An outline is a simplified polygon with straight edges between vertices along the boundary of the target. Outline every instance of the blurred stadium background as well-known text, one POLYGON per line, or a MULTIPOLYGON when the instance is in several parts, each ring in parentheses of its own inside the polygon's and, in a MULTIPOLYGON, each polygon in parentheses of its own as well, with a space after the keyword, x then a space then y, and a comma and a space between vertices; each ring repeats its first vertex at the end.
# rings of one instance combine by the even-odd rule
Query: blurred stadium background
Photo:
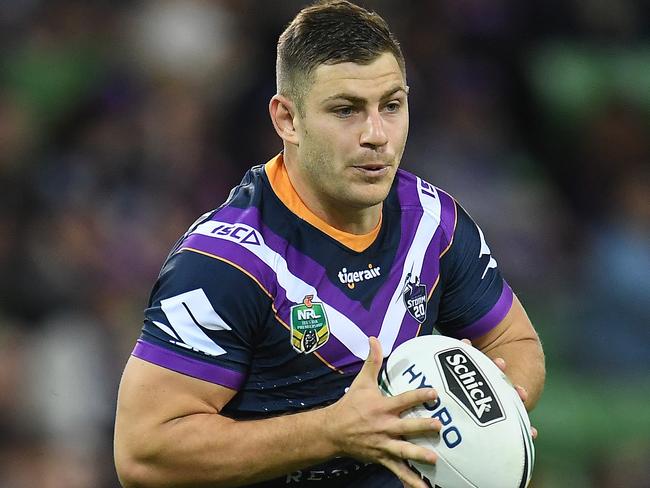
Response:
MULTIPOLYGON (((267 101, 274 92, 274 48, 280 31, 305 1, 77 1, 3 0, 0 4, 0 440, 0 488, 117 488, 111 449, 116 390, 122 368, 139 333, 143 306, 167 250, 195 217, 221 203, 249 166, 266 161, 281 148, 267 116, 267 101)), ((504 273, 529 310, 548 354, 548 389, 532 419, 540 430, 534 488, 647 488, 650 483, 650 3, 642 0, 499 0, 360 1, 383 14, 402 41, 411 89, 411 138, 402 165, 453 193, 482 226, 504 273)))

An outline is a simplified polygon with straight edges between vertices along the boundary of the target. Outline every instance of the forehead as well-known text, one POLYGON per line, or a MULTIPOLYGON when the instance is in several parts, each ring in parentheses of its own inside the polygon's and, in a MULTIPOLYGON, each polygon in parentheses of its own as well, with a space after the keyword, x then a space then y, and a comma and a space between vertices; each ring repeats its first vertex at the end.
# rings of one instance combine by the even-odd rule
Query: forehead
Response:
POLYGON ((406 90, 405 80, 401 69, 395 57, 389 53, 384 53, 369 64, 359 64, 351 62, 340 63, 331 65, 323 64, 318 66, 314 72, 311 86, 307 98, 316 103, 338 94, 350 95, 370 100, 381 97, 387 90, 400 87, 406 90))

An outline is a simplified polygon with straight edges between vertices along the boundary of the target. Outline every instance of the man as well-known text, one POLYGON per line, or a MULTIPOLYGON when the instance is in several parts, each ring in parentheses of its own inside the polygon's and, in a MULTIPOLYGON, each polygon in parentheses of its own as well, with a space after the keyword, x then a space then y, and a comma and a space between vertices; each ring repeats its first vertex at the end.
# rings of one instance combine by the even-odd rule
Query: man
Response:
POLYGON ((409 435, 437 435, 441 423, 430 419, 400 419, 400 412, 436 397, 434 389, 422 389, 391 398, 381 396, 376 381, 383 359, 402 341, 438 330, 446 335, 468 338, 506 369, 530 409, 536 402, 543 386, 544 368, 540 342, 523 309, 501 277, 481 231, 449 195, 398 168, 406 141, 409 121, 404 57, 383 19, 343 0, 303 8, 279 39, 277 65, 278 94, 270 101, 270 116, 285 151, 262 166, 252 168, 222 207, 201 217, 177 243, 162 270, 145 313, 144 331, 127 365, 120 388, 115 437, 115 456, 118 473, 125 487, 240 486, 390 487, 395 486, 426 487, 405 461, 435 463, 436 454, 402 439, 409 435))

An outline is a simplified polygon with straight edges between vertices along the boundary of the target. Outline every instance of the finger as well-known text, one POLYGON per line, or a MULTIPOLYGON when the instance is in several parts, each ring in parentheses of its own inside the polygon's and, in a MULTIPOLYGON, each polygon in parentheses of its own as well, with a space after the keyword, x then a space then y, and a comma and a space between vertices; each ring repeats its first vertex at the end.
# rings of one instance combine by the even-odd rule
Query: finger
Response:
POLYGON ((366 359, 362 368, 357 377, 365 378, 369 378, 375 385, 383 362, 381 343, 374 337, 369 337, 369 351, 367 359, 366 359))
POLYGON ((506 362, 503 358, 499 357, 494 359, 493 360, 493 361, 499 368, 502 372, 505 372, 506 366, 506 362))
POLYGON ((464 338, 466 339, 462 339, 461 341, 470 346, 472 346, 472 343, 470 339, 464 338))
POLYGON ((531 433, 533 440, 536 440, 538 435, 538 431, 537 430, 535 427, 531 426, 531 433))
POLYGON ((407 409, 427 403, 433 402, 438 396, 436 390, 432 388, 421 388, 419 389, 411 390, 392 397, 387 398, 390 406, 389 407, 394 413, 400 413, 407 409))
POLYGON ((406 488, 428 488, 426 483, 421 479, 420 475, 411 469, 404 461, 398 459, 388 458, 382 461, 383 465, 397 476, 406 488))
POLYGON ((523 386, 519 385, 515 385, 515 389, 517 392, 520 398, 524 403, 527 401, 528 397, 528 393, 526 389, 523 386))
POLYGON ((437 460, 437 454, 431 450, 417 445, 409 441, 398 439, 394 439, 387 442, 384 449, 387 452, 392 456, 404 460, 409 460, 419 462, 425 464, 434 464, 437 460))
POLYGON ((406 418, 404 419, 397 419, 392 425, 387 428, 388 433, 394 436, 412 436, 437 435, 443 426, 440 421, 436 419, 426 418, 406 418))

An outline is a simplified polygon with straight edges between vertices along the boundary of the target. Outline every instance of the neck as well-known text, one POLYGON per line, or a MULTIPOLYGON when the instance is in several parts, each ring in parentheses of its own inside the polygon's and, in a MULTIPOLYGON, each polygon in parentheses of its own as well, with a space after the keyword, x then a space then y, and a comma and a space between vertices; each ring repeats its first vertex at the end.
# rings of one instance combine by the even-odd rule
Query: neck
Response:
POLYGON ((331 226, 337 229, 351 234, 362 235, 368 234, 374 230, 380 222, 382 206, 381 204, 368 208, 359 209, 349 208, 341 209, 340 206, 330 205, 321 198, 315 197, 311 199, 307 194, 304 194, 297 190, 300 197, 308 208, 317 216, 331 226))

